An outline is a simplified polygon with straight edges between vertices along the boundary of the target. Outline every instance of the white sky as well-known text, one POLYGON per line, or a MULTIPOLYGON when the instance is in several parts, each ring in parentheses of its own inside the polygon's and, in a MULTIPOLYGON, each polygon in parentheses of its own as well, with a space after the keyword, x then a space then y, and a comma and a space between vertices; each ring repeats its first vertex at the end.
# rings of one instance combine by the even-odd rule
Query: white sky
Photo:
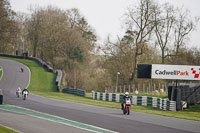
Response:
MULTIPOLYGON (((128 6, 135 4, 138 0, 10 0, 10 3, 13 10, 28 13, 28 9, 31 5, 35 5, 45 7, 48 5, 52 5, 62 9, 78 8, 80 10, 81 14, 85 16, 88 21, 89 24, 94 28, 96 32, 99 37, 100 42, 103 42, 106 38, 109 35, 114 38, 118 35, 122 36, 124 32, 122 28, 122 22, 123 24, 122 17, 124 13, 125 13, 128 6)), ((156 0, 162 2, 167 1, 172 4, 176 7, 183 7, 190 10, 190 14, 193 16, 200 16, 200 0, 156 0)), ((191 35, 190 42, 191 46, 196 46, 200 47, 200 23, 196 32, 195 30, 191 35)))

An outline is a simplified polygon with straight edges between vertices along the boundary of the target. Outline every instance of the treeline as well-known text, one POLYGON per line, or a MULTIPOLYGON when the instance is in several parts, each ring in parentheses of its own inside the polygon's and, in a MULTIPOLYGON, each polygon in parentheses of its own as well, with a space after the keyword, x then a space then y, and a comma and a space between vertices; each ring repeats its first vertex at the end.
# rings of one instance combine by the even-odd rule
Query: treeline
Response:
POLYGON ((126 32, 123 37, 118 37, 118 41, 111 43, 109 36, 104 46, 98 47, 97 36, 94 29, 89 24, 84 16, 80 12, 78 9, 61 10, 61 9, 51 6, 43 8, 40 7, 30 8, 30 14, 20 13, 16 13, 12 10, 8 0, 0 0, 0 53, 9 54, 21 54, 28 51, 30 57, 31 56, 41 58, 57 69, 62 69, 64 74, 63 81, 63 87, 80 88, 87 90, 96 89, 103 90, 105 86, 112 86, 116 85, 116 77, 118 72, 120 72, 119 79, 119 84, 127 84, 140 82, 136 79, 137 65, 139 63, 157 63, 178 64, 199 65, 200 61, 200 53, 198 49, 194 48, 188 48, 187 44, 191 32, 196 29, 198 19, 191 18, 189 14, 182 9, 177 9, 171 5, 167 4, 159 4, 152 0, 138 0, 138 4, 127 9, 127 11, 124 15, 124 22, 123 27, 125 27, 126 32), (98 48, 105 53, 98 55, 93 51, 98 48))
MULTIPOLYGON (((108 36, 106 46, 102 48, 106 56, 104 67, 111 76, 112 74, 111 80, 112 78, 113 83, 117 83, 117 73, 120 72, 119 79, 119 84, 123 85, 126 84, 136 84, 139 82, 149 82, 149 80, 137 80, 137 64, 151 64, 155 63, 160 64, 169 64, 192 65, 200 65, 199 63, 200 49, 194 48, 189 48, 189 41, 190 35, 197 27, 199 21, 199 17, 194 18, 190 16, 189 11, 182 8, 177 8, 173 6, 168 3, 161 4, 153 0, 138 0, 138 5, 130 6, 124 16, 124 21, 123 26, 126 32, 124 36, 118 38, 117 42, 112 42, 108 36)), ((167 82, 165 81, 162 80, 162 82, 167 82)))

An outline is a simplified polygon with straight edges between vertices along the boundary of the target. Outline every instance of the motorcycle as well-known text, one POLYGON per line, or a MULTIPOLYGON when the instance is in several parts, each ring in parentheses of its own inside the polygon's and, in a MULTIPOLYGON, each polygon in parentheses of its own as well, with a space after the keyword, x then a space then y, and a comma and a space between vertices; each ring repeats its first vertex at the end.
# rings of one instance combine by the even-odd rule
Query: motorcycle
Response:
POLYGON ((123 106, 123 114, 126 114, 126 112, 128 116, 130 114, 131 102, 131 98, 126 98, 124 103, 123 106))
POLYGON ((23 94, 23 100, 26 100, 28 95, 28 91, 24 91, 23 94))
POLYGON ((24 70, 21 66, 21 72, 23 73, 24 70))
POLYGON ((19 98, 22 92, 21 93, 21 89, 18 89, 16 92, 17 97, 19 98))

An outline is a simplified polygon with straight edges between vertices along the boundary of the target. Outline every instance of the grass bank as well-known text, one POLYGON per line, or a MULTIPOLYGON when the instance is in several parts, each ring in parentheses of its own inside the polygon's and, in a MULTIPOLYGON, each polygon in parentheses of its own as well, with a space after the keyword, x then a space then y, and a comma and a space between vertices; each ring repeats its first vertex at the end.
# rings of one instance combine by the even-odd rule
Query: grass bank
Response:
POLYGON ((4 127, 0 125, 0 132, 3 133, 18 133, 10 129, 4 127))
MULTIPOLYGON (((91 93, 87 93, 86 97, 80 97, 68 94, 61 93, 55 92, 56 88, 54 84, 55 78, 55 74, 47 72, 35 62, 29 60, 8 58, 6 59, 11 59, 22 63, 26 65, 30 68, 32 74, 31 77, 31 83, 29 87, 30 88, 30 92, 38 95, 50 98, 52 98, 67 101, 75 102, 78 103, 91 105, 104 107, 120 109, 120 103, 101 101, 97 100, 93 100, 91 97, 91 93)), ((200 121, 200 104, 189 109, 182 111, 173 112, 171 111, 165 111, 150 107, 138 106, 133 105, 132 107, 132 111, 141 112, 159 115, 178 118, 185 119, 200 121)), ((162 96, 166 97, 166 94, 162 96)))
POLYGON ((2 75, 2 69, 0 65, 0 80, 2 75))

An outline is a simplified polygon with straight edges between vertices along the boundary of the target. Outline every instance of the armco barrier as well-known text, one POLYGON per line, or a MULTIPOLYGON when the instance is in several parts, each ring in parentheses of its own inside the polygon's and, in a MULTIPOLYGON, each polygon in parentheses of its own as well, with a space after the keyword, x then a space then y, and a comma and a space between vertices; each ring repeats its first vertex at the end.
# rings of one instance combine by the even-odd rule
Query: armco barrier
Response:
POLYGON ((60 86, 62 78, 62 71, 60 70, 56 70, 56 83, 57 91, 60 91, 60 86))
MULTIPOLYGON (((132 96, 132 104, 135 105, 149 106, 158 108, 162 110, 176 111, 176 102, 174 101, 169 101, 165 99, 155 97, 139 96, 132 96)), ((92 91, 92 98, 98 100, 110 101, 115 102, 121 102, 123 98, 123 95, 122 94, 110 93, 104 93, 96 92, 92 91), (102 95, 102 99, 101 97, 102 95)))
POLYGON ((47 63, 41 59, 40 58, 32 57, 26 57, 26 59, 29 59, 35 61, 40 65, 45 68, 48 72, 53 72, 53 68, 47 63))
MULTIPOLYGON (((72 88, 65 88, 61 91, 64 93, 67 93, 79 96, 85 97, 85 90, 78 89, 72 88)), ((96 95, 94 96, 96 100, 97 98, 97 93, 93 95, 96 95)))
POLYGON ((53 68, 47 63, 41 59, 40 58, 32 57, 20 56, 8 55, 4 54, 0 54, 0 56, 7 57, 16 58, 23 59, 27 59, 35 61, 40 65, 45 68, 48 72, 53 72, 53 68))

